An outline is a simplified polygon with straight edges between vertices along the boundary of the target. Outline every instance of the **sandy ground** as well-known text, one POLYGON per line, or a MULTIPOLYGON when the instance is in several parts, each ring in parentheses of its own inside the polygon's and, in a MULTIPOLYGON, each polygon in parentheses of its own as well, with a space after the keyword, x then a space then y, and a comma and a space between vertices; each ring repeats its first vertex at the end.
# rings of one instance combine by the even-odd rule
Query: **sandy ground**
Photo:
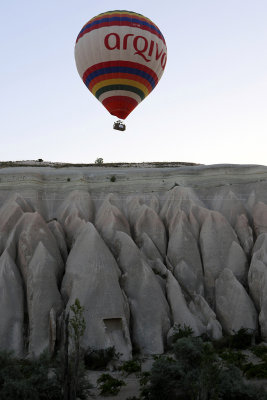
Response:
MULTIPOLYGON (((91 392, 91 396, 88 397, 88 400, 95 399, 107 399, 126 400, 133 397, 139 397, 140 386, 138 374, 133 373, 127 376, 125 373, 118 371, 112 371, 104 370, 102 371, 89 371, 87 376, 89 381, 93 386, 91 392), (97 380, 103 373, 107 373, 117 379, 122 380, 126 383, 126 386, 122 386, 120 392, 115 396, 99 396, 99 390, 97 387, 97 380)), ((141 366, 142 372, 150 371, 154 360, 153 356, 147 356, 142 359, 142 364, 141 366)))

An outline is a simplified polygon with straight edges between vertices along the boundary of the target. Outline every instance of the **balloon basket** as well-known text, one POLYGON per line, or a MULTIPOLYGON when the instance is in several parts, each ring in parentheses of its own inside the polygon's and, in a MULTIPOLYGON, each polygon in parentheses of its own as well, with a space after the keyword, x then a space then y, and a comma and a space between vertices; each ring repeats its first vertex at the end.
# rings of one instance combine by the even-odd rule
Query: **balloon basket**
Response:
POLYGON ((113 129, 121 131, 125 131, 126 130, 126 126, 121 120, 117 120, 119 121, 114 122, 113 127, 113 129))

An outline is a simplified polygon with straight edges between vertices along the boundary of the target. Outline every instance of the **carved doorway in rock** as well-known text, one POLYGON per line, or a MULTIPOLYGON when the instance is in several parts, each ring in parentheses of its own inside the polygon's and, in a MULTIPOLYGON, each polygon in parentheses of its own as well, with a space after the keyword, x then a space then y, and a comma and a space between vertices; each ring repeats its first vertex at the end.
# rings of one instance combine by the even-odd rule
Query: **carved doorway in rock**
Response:
POLYGON ((111 345, 115 347, 116 351, 122 354, 122 355, 126 355, 129 351, 127 340, 125 336, 124 328, 122 318, 106 318, 108 319, 103 319, 103 322, 105 326, 106 332, 110 341, 111 345))

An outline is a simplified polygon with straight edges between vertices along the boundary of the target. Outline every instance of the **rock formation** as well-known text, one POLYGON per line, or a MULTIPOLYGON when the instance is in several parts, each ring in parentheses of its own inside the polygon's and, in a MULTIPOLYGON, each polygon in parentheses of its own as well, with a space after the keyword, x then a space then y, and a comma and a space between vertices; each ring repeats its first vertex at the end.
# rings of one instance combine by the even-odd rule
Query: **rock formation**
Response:
POLYGON ((124 359, 131 359, 133 350, 145 354, 158 354, 163 352, 177 324, 191 326, 195 335, 206 334, 212 339, 219 339, 224 334, 231 334, 242 327, 259 333, 267 342, 267 167, 255 166, 220 166, 208 167, 152 168, 122 168, 114 169, 102 167, 62 169, 25 167, 0 169, 0 329, 1 339, 0 348, 13 351, 19 356, 36 356, 46 349, 53 353, 62 341, 62 320, 77 297, 84 308, 86 328, 82 341, 82 347, 104 348, 114 346, 124 359))

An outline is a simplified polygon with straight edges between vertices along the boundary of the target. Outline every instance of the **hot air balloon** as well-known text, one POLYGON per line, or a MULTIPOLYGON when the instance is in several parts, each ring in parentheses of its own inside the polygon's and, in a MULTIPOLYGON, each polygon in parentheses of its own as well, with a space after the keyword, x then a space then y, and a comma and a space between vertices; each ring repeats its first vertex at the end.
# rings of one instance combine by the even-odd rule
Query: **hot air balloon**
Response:
POLYGON ((117 116, 120 120, 114 123, 114 129, 125 130, 125 124, 122 122, 134 109, 156 86, 164 71, 167 59, 167 49, 164 37, 159 29, 150 19, 134 12, 121 10, 115 10, 100 14, 88 21, 83 27, 78 35, 75 46, 75 58, 78 72, 84 83, 91 92, 113 116, 117 116))

